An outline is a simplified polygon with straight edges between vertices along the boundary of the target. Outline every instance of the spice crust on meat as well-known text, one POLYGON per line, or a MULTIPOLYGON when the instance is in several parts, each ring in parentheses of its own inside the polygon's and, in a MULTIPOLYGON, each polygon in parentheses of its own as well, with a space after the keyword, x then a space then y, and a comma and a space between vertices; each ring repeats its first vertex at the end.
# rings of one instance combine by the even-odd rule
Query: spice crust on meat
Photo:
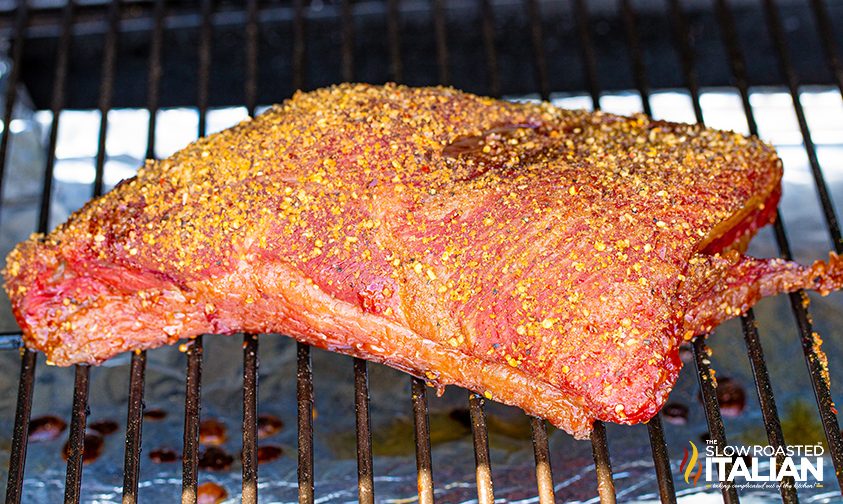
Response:
POLYGON ((762 296, 804 288, 828 292, 843 283, 838 257, 806 267, 779 260, 753 259, 742 255, 751 236, 773 220, 780 195, 781 163, 771 146, 739 134, 648 119, 560 109, 548 104, 510 103, 447 89, 344 84, 297 95, 256 118, 197 141, 165 160, 147 162, 136 175, 87 205, 47 236, 34 235, 8 255, 5 273, 7 291, 28 347, 44 351, 53 364, 98 363, 123 351, 157 347, 204 333, 284 333, 308 344, 388 364, 440 386, 456 384, 543 417, 578 437, 587 437, 594 419, 623 423, 647 421, 662 407, 680 371, 679 343, 745 311, 762 296))

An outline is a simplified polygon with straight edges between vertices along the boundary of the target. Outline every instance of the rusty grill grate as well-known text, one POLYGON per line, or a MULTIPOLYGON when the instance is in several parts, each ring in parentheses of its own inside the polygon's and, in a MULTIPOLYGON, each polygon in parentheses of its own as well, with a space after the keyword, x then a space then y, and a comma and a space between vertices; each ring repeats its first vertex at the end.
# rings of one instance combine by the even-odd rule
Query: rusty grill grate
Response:
MULTIPOLYGON (((23 1, 4 13, 5 28, 11 35, 11 66, 2 123, 10 124, 22 79, 21 64, 33 18, 43 9, 55 20, 58 34, 50 104, 52 116, 38 230, 48 229, 59 114, 65 107, 74 30, 82 9, 89 23, 92 9, 104 16, 105 34, 97 106, 101 114, 93 196, 103 193, 107 112, 112 108, 119 41, 126 6, 117 0, 101 6, 32 7, 23 1)), ((782 82, 790 93, 829 233, 837 253, 843 252, 843 239, 800 99, 798 79, 777 6, 773 0, 762 0, 766 26, 773 41, 782 82)), ((827 380, 822 379, 822 363, 814 348, 810 315, 801 292, 789 295, 837 481, 843 486, 843 443, 827 380)), ((243 336, 242 502, 258 502, 257 432, 258 336, 243 336)), ((182 503, 197 502, 200 388, 204 348, 200 337, 187 349, 182 503)), ((313 411, 314 396, 309 346, 297 345, 298 452, 299 502, 314 503, 313 411)), ((6 503, 26 502, 22 493, 36 365, 36 353, 23 348, 6 498, 6 503)), ((138 492, 146 352, 138 352, 131 359, 124 468, 123 503, 136 503, 138 492)), ((353 359, 354 376, 359 502, 375 502, 367 362, 353 359)), ((170 7, 163 0, 147 3, 149 46, 145 106, 150 112, 147 157, 154 157, 156 115, 161 99, 162 56, 165 21, 170 7)), ((89 366, 76 366, 64 502, 79 502, 82 477, 82 455, 87 416, 89 366)), ((769 444, 784 446, 782 428, 753 312, 743 317, 742 325, 769 444)), ((731 76, 740 96, 751 134, 758 132, 749 99, 749 79, 732 12, 727 0, 715 0, 714 9, 731 76)), ((424 504, 434 502, 427 396, 424 381, 412 378, 411 387, 418 480, 418 500, 424 504)), ((696 120, 703 123, 699 82, 685 14, 679 0, 665 0, 662 13, 673 24, 673 49, 678 57, 685 89, 690 93, 696 120)), ((258 102, 260 17, 263 8, 256 0, 247 1, 239 23, 245 33, 242 102, 253 115, 258 102)), ((199 113, 199 134, 204 136, 208 109, 215 5, 211 0, 202 0, 197 10, 199 34, 196 103, 199 113)), ((584 86, 596 109, 602 92, 589 9, 586 0, 571 0, 584 86)), ((485 504, 495 502, 483 397, 469 393, 468 401, 474 442, 478 502, 485 504)), ((633 79, 646 113, 650 114, 650 89, 636 9, 631 0, 620 0, 619 8, 633 79)), ((499 97, 503 88, 495 22, 496 7, 491 0, 478 0, 481 15, 479 29, 486 74, 486 93, 499 97)), ((536 92, 548 100, 551 90, 549 61, 545 51, 541 9, 544 2, 525 0, 536 92)), ((725 445, 726 437, 714 386, 708 378, 711 365, 703 339, 697 339, 692 346, 710 437, 725 445)), ((677 502, 660 415, 647 424, 661 502, 677 502)), ((544 420, 531 419, 539 501, 545 504, 555 500, 547 433, 544 420)), ((432 16, 436 71, 439 83, 452 83, 445 0, 433 0, 429 7, 432 16)), ((339 5, 340 76, 344 81, 356 78, 354 12, 357 5, 345 0, 339 5)), ((605 427, 598 422, 591 437, 600 502, 615 502, 616 497, 605 427)), ((390 79, 401 82, 405 75, 399 0, 387 0, 385 8, 390 79)), ((293 21, 291 60, 293 89, 306 86, 305 0, 294 0, 291 7, 293 21)), ((843 95, 843 67, 838 59, 830 18, 823 0, 809 1, 829 70, 843 95)), ((775 235, 782 258, 792 255, 781 217, 775 223, 775 235)), ((9 150, 9 134, 0 136, 0 187, 9 150)), ((5 334, 0 341, 5 348, 19 348, 20 334, 5 334)), ((780 492, 783 502, 798 502, 795 488, 783 485, 780 492)), ((738 502, 738 493, 734 487, 723 488, 724 502, 738 502)))

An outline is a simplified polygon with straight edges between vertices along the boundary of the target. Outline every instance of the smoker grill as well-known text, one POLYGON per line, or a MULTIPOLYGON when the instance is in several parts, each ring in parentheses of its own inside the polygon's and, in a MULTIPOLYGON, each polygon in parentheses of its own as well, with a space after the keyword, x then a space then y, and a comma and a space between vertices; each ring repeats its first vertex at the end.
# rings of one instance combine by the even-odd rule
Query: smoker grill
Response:
MULTIPOLYGON (((677 0, 655 3, 620 0, 612 30, 622 34, 617 37, 596 37, 591 10, 604 9, 609 2, 574 0, 563 5, 575 22, 554 34, 557 45, 546 48, 549 28, 543 21, 543 10, 560 8, 542 0, 508 1, 354 2, 347 0, 318 7, 302 0, 286 3, 215 4, 210 0, 169 6, 164 1, 63 4, 47 1, 0 6, 0 29, 11 41, 11 70, 6 91, 3 124, 10 125, 21 84, 26 84, 36 103, 49 104, 52 114, 38 231, 48 231, 59 113, 68 106, 97 108, 101 113, 93 195, 103 193, 107 112, 115 106, 142 106, 151 112, 146 157, 154 157, 156 111, 166 104, 187 104, 190 99, 199 109, 199 136, 204 135, 210 105, 243 104, 252 115, 260 103, 281 101, 292 90, 343 80, 392 80, 417 84, 445 83, 495 96, 534 93, 546 100, 552 91, 585 89, 598 109, 602 81, 615 89, 634 88, 640 95, 647 114, 651 87, 684 87, 691 95, 696 121, 703 122, 700 94, 701 80, 695 55, 708 42, 692 39, 686 8, 677 0), (523 29, 521 44, 532 57, 520 63, 532 67, 525 82, 500 72, 503 61, 514 57, 501 48, 501 37, 509 43, 516 35, 500 32, 496 21, 517 11, 523 29), (235 47, 241 71, 222 71, 223 90, 212 95, 210 88, 214 33, 239 33, 243 44, 222 44, 226 59, 235 47), (267 61, 273 73, 268 80, 257 63, 263 61, 261 31, 266 23, 280 21, 292 29, 281 40, 287 53, 267 61), (306 30, 326 19, 339 31, 331 54, 308 52, 306 30), (480 21, 472 34, 454 34, 448 11, 476 3, 480 21), (162 93, 162 75, 181 64, 197 69, 195 83, 162 93), (406 35, 401 20, 422 13, 431 18, 433 31, 426 43, 406 35), (75 49, 92 38, 104 41, 101 60, 82 60, 74 75, 69 66, 75 49), (127 60, 135 69, 146 58, 146 86, 120 86, 116 68, 127 60), (662 72, 646 66, 644 42, 655 38, 660 45, 661 63, 678 72, 662 72), (171 49, 164 58, 164 35, 167 30, 192 32, 196 44, 171 49), (363 18, 381 18, 387 31, 374 35, 360 29, 363 18), (597 53, 610 54, 612 65, 632 70, 613 74, 599 68, 597 53), (122 50, 120 39, 145 39, 145 52, 122 50), (464 39, 474 41, 475 67, 465 68, 464 39), (42 39, 58 39, 49 65, 37 64, 47 52, 42 39), (375 70, 361 51, 385 61, 375 70), (643 29, 669 25, 673 28, 657 35, 643 29), (581 69, 560 74, 560 66, 581 69)), ((822 0, 812 0, 804 5, 778 5, 772 0, 753 5, 716 0, 700 16, 717 27, 727 58, 711 69, 711 80, 737 87, 751 134, 758 134, 750 102, 750 68, 759 64, 745 61, 733 9, 754 8, 763 19, 757 30, 768 30, 774 46, 773 61, 753 83, 785 85, 790 92, 828 231, 836 251, 843 254, 843 238, 798 93, 803 83, 834 83, 843 95, 843 73, 828 7, 822 0), (823 52, 792 57, 781 9, 814 23, 823 52), (806 66, 822 64, 822 75, 806 74, 806 66)), ((812 323, 802 291, 789 296, 836 479, 843 488, 843 443, 821 356, 814 348, 812 323)), ((243 336, 242 502, 257 502, 257 335, 243 336)), ((200 391, 204 340, 199 336, 187 347, 182 502, 196 502, 198 464, 200 391)), ((310 348, 297 344, 298 453, 299 502, 314 503, 313 407, 314 401, 310 348)), ((6 497, 6 503, 27 502, 22 494, 37 353, 21 348, 20 374, 6 497)), ((131 356, 122 502, 136 503, 138 493, 146 351, 131 356)), ((359 502, 375 502, 367 362, 353 359, 359 502)), ((64 502, 79 502, 89 386, 89 366, 76 365, 64 502)), ((778 447, 785 443, 754 314, 751 310, 741 321, 769 444, 778 447)), ((411 379, 419 503, 434 502, 426 387, 422 380, 411 379)), ((471 393, 468 399, 476 462, 477 499, 483 504, 495 502, 483 398, 471 393)), ((710 437, 725 446, 726 437, 711 373, 712 364, 702 337, 691 344, 710 437)), ((661 502, 677 502, 660 415, 647 423, 661 502)), ((540 503, 554 502, 554 489, 545 421, 533 418, 531 424, 540 503)), ((598 421, 591 437, 600 502, 615 502, 616 496, 605 428, 598 421)), ((782 258, 792 256, 781 217, 775 223, 775 236, 782 258)), ((20 349, 20 333, 6 333, 1 340, 3 348, 20 349)), ((0 136, 0 168, 5 166, 9 151, 9 134, 0 136)), ((797 502, 796 490, 791 486, 780 487, 783 502, 797 502)), ((728 486, 722 490, 724 502, 738 502, 737 489, 728 486)))

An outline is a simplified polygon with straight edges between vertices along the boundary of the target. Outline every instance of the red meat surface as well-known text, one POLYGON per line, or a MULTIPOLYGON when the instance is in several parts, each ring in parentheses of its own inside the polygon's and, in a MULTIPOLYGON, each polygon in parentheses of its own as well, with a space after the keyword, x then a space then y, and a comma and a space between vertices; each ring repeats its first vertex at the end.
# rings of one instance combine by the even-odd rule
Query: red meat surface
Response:
POLYGON ((205 333, 283 333, 311 345, 380 362, 422 377, 435 387, 457 384, 546 419, 578 437, 587 436, 595 419, 623 423, 645 422, 662 407, 679 373, 678 344, 748 310, 759 297, 806 287, 824 292, 840 287, 843 271, 838 257, 806 267, 779 260, 760 260, 741 255, 753 233, 773 220, 780 193, 781 164, 771 146, 737 134, 634 117, 563 110, 547 104, 513 104, 443 88, 345 85, 298 95, 255 119, 196 142, 166 160, 148 162, 136 176, 88 204, 47 236, 35 235, 8 255, 5 285, 27 346, 43 351, 52 364, 99 363, 120 352, 157 347, 205 333))

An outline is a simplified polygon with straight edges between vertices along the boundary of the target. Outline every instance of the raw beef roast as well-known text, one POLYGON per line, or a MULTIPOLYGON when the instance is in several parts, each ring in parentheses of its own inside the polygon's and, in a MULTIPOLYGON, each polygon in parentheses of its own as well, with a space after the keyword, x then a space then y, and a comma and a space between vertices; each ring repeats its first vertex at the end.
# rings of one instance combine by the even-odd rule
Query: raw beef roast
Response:
POLYGON ((123 351, 157 347, 205 333, 282 333, 312 345, 380 362, 422 377, 434 386, 457 384, 546 419, 578 437, 587 436, 595 419, 623 423, 645 422, 661 408, 681 369, 677 345, 745 311, 762 296, 803 288, 826 292, 842 285, 843 269, 837 256, 809 267, 741 255, 753 233, 773 220, 780 193, 781 164, 771 146, 734 133, 632 117, 564 110, 545 104, 508 103, 443 88, 343 85, 298 95, 255 119, 197 141, 164 161, 149 161, 136 176, 85 206, 51 234, 33 236, 9 254, 5 271, 7 290, 28 347, 42 350, 53 364, 98 363, 123 351))

